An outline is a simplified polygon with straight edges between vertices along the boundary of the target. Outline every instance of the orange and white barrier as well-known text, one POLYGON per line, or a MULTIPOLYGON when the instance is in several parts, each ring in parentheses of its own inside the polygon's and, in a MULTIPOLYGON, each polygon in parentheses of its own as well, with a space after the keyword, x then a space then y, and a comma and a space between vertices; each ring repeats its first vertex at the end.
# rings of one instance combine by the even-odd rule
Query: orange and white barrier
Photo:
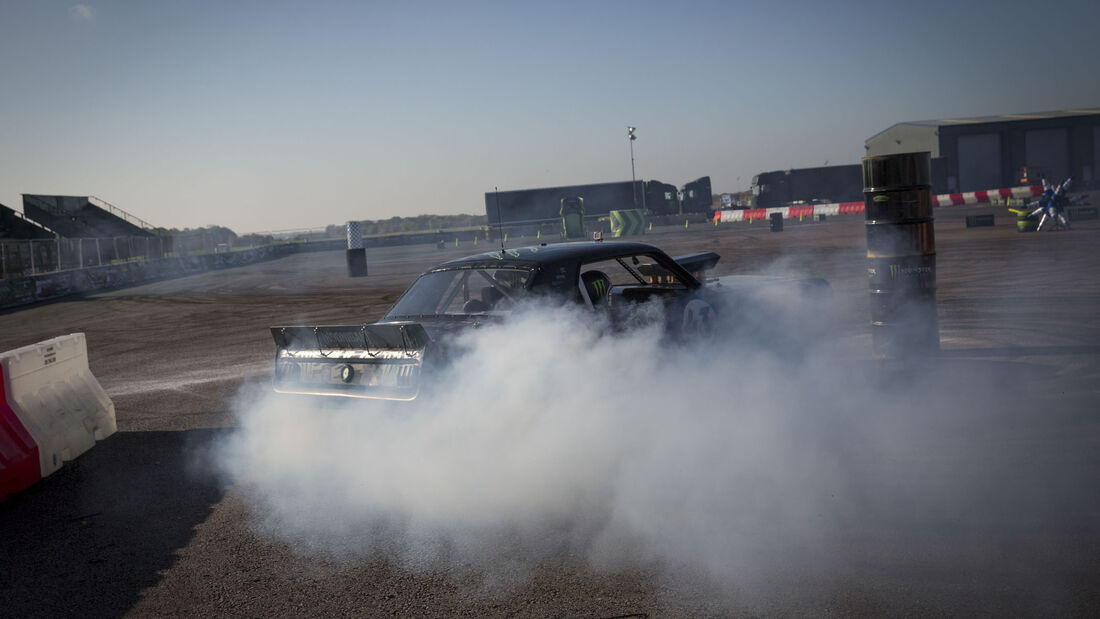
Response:
MULTIPOLYGON (((767 221, 772 213, 781 213, 785 219, 800 219, 804 217, 812 218, 818 215, 834 216, 848 214, 860 214, 864 212, 864 202, 854 202, 802 205, 761 209, 720 210, 714 213, 714 223, 767 221)), ((1010 188, 994 189, 983 191, 937 195, 932 197, 932 206, 938 207, 983 204, 1002 199, 1029 200, 1042 194, 1042 187, 1038 185, 1010 188)))
MULTIPOLYGON (((5 430, 9 438, 28 435, 36 448, 40 477, 46 477, 93 446, 97 440, 105 439, 116 431, 115 407, 89 369, 86 342, 84 333, 75 333, 0 354, 0 367, 2 371, 5 411, 11 411, 15 415, 4 415, 3 419, 15 418, 25 431, 25 435, 14 429, 5 430)), ((25 469, 18 480, 11 481, 14 486, 27 480, 25 469)), ((12 469, 5 467, 2 472, 6 482, 12 469)), ((24 444, 22 449, 25 453, 29 448, 24 444)))

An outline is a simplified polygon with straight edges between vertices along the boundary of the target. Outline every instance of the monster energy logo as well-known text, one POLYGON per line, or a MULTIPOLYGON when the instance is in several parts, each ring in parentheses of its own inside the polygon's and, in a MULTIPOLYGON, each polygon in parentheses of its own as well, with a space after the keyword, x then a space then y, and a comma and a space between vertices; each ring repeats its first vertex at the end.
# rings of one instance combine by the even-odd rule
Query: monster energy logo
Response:
POLYGON ((603 279, 599 279, 592 282, 593 289, 597 297, 602 297, 606 291, 606 283, 603 279))

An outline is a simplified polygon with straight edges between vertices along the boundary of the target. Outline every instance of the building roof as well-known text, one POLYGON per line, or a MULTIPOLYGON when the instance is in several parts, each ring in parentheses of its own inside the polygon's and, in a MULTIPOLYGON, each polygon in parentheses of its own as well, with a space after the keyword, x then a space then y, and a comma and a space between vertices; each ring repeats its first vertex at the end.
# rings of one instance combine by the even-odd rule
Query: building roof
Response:
POLYGON ((961 118, 949 118, 915 121, 909 121, 897 123, 871 136, 868 141, 898 126, 910 126, 936 128, 943 126, 963 125, 993 123, 1072 117, 1095 115, 1100 115, 1100 108, 1082 108, 1076 109, 1042 112, 1023 113, 961 118))

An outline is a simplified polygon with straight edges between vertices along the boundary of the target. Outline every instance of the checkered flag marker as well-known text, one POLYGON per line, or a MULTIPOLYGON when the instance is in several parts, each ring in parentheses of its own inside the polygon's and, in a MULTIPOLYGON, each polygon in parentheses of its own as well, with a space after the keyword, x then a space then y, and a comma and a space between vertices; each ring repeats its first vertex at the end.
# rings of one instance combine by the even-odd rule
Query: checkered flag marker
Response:
POLYGON ((347 224, 347 245, 348 249, 356 249, 363 248, 363 240, 361 232, 361 225, 359 221, 349 221, 347 224))

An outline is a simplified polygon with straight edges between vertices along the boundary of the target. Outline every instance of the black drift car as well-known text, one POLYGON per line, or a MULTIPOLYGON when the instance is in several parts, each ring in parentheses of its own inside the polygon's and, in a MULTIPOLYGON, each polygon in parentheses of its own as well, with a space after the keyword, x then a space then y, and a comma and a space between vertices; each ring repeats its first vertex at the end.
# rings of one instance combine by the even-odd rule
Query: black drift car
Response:
POLYGON ((639 242, 591 242, 563 243, 487 252, 436 265, 418 278, 379 321, 360 325, 271 327, 276 346, 274 390, 281 393, 400 400, 416 399, 428 369, 447 360, 449 337, 459 330, 506 318, 515 308, 540 299, 570 302, 605 315, 614 328, 625 329, 660 321, 670 341, 699 342, 739 331, 755 334, 757 341, 785 338, 785 333, 768 331, 776 310, 808 298, 813 304, 829 297, 830 287, 823 279, 758 276, 726 276, 707 280, 703 274, 719 261, 717 253, 701 252, 672 258, 653 245, 639 242))

